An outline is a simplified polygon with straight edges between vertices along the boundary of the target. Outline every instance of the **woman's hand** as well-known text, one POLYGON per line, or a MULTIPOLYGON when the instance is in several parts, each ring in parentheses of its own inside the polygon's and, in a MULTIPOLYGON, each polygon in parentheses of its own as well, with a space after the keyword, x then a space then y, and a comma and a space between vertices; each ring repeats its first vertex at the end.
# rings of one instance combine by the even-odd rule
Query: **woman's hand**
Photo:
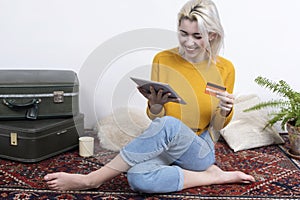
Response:
POLYGON ((177 98, 170 98, 171 93, 167 93, 163 94, 163 90, 162 89, 157 91, 156 93, 155 89, 151 86, 150 87, 150 93, 143 89, 144 88, 138 87, 138 89, 143 96, 148 99, 149 102, 148 103, 150 107, 153 105, 158 104, 162 106, 166 103, 171 102, 178 102, 181 100, 177 98))
POLYGON ((228 116, 231 111, 233 107, 234 101, 234 96, 233 94, 229 94, 226 90, 225 92, 217 92, 216 97, 220 100, 218 108, 219 107, 221 110, 221 115, 226 117, 227 116, 228 116))

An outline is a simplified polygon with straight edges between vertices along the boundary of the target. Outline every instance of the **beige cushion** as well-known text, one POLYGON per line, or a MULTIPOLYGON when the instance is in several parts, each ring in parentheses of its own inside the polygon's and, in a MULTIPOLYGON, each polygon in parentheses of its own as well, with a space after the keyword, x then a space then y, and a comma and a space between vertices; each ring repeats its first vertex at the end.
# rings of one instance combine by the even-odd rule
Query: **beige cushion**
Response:
POLYGON ((98 137, 100 141, 100 145, 104 148, 114 151, 118 151, 133 139, 142 133, 149 125, 151 121, 146 115, 145 110, 139 108, 133 107, 121 107, 114 110, 113 113, 108 116, 103 118, 97 123, 98 137))
POLYGON ((247 112, 242 111, 260 102, 260 100, 257 95, 253 94, 249 94, 247 95, 241 95, 236 98, 235 103, 234 110, 234 114, 232 119, 230 123, 224 128, 220 132, 223 137, 227 143, 235 152, 237 151, 255 148, 269 145, 274 144, 279 144, 284 143, 284 141, 274 127, 270 127, 263 129, 265 127, 266 123, 269 118, 267 110, 259 110, 247 112))

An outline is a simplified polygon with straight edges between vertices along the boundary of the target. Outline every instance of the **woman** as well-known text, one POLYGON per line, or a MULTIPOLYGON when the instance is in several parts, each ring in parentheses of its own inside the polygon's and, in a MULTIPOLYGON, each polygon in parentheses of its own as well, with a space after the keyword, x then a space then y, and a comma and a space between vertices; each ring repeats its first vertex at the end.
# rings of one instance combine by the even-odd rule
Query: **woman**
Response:
POLYGON ((215 184, 238 183, 249 183, 255 181, 253 177, 240 171, 223 171, 214 164, 215 158, 214 143, 212 139, 217 140, 217 131, 224 127, 232 118, 234 98, 232 94, 235 77, 234 67, 229 61, 217 55, 222 44, 224 35, 216 7, 211 0, 193 0, 186 3, 178 15, 178 29, 179 47, 158 53, 154 58, 152 70, 152 80, 169 83, 184 99, 188 103, 184 105, 179 104, 179 99, 168 98, 170 94, 165 94, 150 87, 151 94, 140 89, 140 91, 148 100, 147 114, 153 121, 143 134, 126 145, 114 159, 103 167, 86 175, 72 174, 61 172, 46 175, 45 179, 50 189, 59 190, 81 190, 95 188, 123 172, 127 172, 128 182, 133 190, 148 193, 162 193, 178 191, 191 187, 215 184), (215 96, 204 93, 208 82, 226 87, 226 91, 215 92, 215 96))

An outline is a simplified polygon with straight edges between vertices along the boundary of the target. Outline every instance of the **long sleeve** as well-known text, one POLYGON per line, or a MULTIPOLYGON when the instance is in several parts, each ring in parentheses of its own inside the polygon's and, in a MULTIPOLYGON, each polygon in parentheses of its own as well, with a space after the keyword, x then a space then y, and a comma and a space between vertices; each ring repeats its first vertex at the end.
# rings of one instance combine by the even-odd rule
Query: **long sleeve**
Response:
MULTIPOLYGON (((159 61, 158 56, 155 56, 153 60, 151 74, 151 80, 155 81, 159 81, 159 61)), ((155 119, 157 117, 163 117, 165 114, 165 109, 163 106, 162 109, 158 114, 155 114, 151 113, 149 106, 147 106, 147 110, 146 112, 148 116, 151 120, 155 119)))

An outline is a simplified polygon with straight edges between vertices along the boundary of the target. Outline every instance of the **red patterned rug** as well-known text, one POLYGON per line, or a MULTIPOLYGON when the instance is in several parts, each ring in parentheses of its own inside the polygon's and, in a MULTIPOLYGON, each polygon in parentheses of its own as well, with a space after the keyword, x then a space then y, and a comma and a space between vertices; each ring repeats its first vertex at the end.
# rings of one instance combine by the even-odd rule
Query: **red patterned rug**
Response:
POLYGON ((179 192, 167 194, 140 194, 131 190, 126 179, 126 174, 123 174, 106 183, 99 188, 94 190, 82 191, 72 191, 62 192, 49 190, 43 180, 44 175, 51 172, 62 171, 76 173, 88 173, 99 168, 113 157, 117 153, 97 148, 98 153, 92 158, 80 158, 76 149, 37 163, 29 164, 0 159, 0 199, 102 199, 146 199, 150 200, 159 199, 300 199, 300 174, 299 161, 289 158, 284 152, 285 147, 275 146, 271 146, 244 151, 234 153, 223 141, 217 143, 216 150, 217 165, 226 170, 241 170, 252 175, 256 178, 256 182, 252 184, 240 184, 218 185, 198 187, 189 189, 179 192))

